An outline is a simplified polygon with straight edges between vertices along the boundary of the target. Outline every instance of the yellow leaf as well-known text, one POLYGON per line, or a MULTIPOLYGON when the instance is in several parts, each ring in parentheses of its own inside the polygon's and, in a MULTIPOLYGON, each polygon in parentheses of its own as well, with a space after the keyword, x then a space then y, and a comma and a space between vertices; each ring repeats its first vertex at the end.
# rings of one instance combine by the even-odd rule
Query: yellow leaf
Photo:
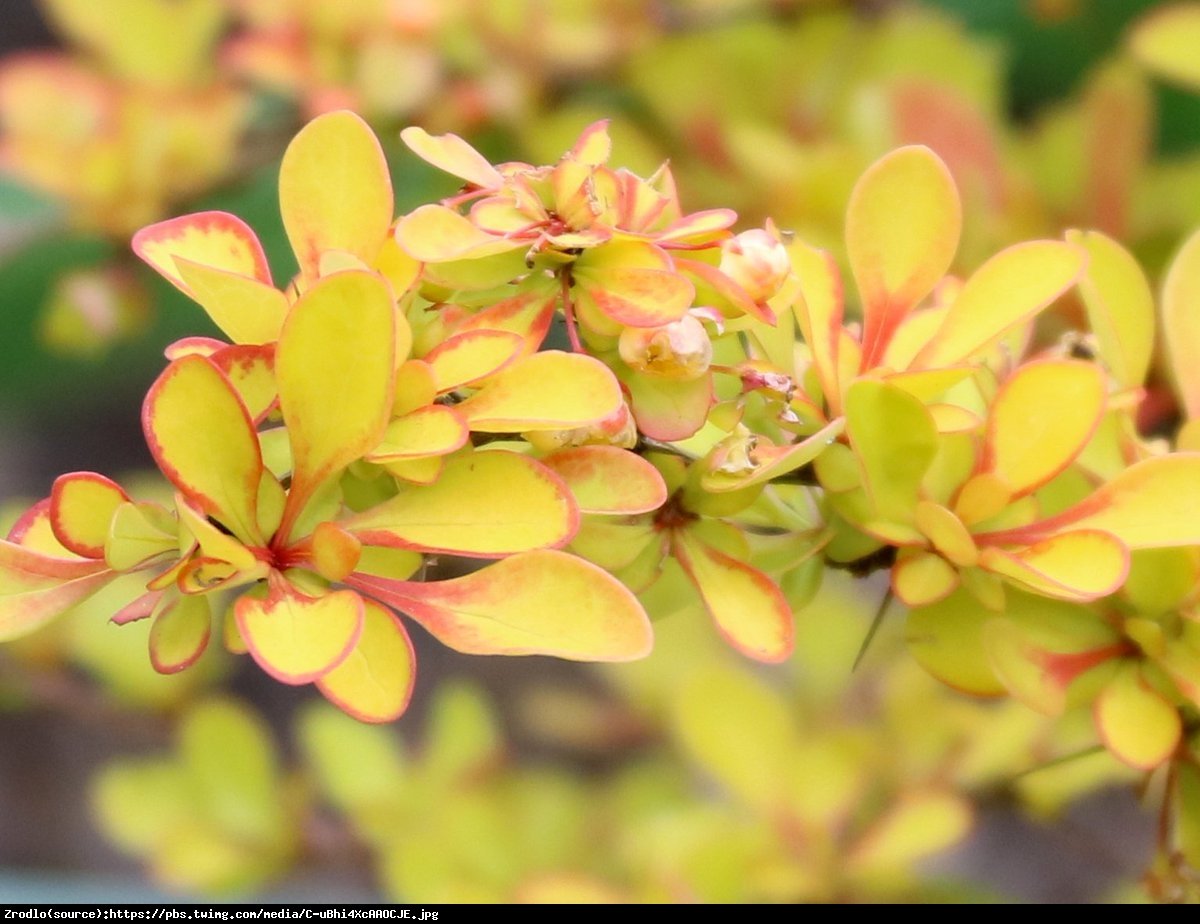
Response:
POLYGON ((192 298, 202 306, 216 325, 235 343, 262 344, 276 341, 288 310, 287 297, 272 285, 251 277, 211 266, 178 256, 174 260, 179 276, 183 279, 192 298))
POLYGON ((998 476, 1015 498, 1024 495, 1053 479, 1076 458, 1093 434, 1104 412, 1106 403, 1106 382, 1100 369, 1092 364, 1080 361, 1053 360, 1023 364, 1004 384, 994 399, 988 420, 980 469, 998 476))
POLYGON ((364 602, 364 617, 362 634, 353 650, 342 662, 317 680, 316 684, 323 694, 340 708, 362 722, 387 722, 398 718, 407 708, 415 680, 415 656, 408 634, 399 620, 390 611, 370 600, 364 602))
POLYGON ((503 177, 479 152, 457 135, 449 133, 435 137, 416 125, 401 130, 400 136, 403 142, 422 159, 440 169, 483 189, 494 189, 503 185, 503 177))
POLYGON ((151 387, 143 405, 142 419, 147 443, 161 471, 190 500, 217 519, 247 545, 266 545, 257 522, 257 501, 263 466, 258 439, 248 412, 229 381, 209 359, 199 356, 188 356, 171 363, 151 387))
POLYGON ((208 598, 204 596, 180 596, 156 614, 149 636, 150 661, 158 673, 169 674, 176 673, 189 667, 204 653, 210 639, 212 617, 208 598))
POLYGON ((731 645, 749 657, 768 662, 782 661, 791 654, 794 643, 794 627, 791 609, 779 588, 763 573, 705 543, 685 528, 675 531, 673 538, 674 554, 699 592, 707 610, 721 633, 731 645))
POLYGON ((952 563, 961 567, 971 567, 977 562, 978 551, 970 534, 960 519, 947 508, 926 500, 920 500, 917 505, 915 513, 915 525, 929 540, 937 551, 952 563))
POLYGON ((110 525, 118 507, 130 500, 118 484, 96 473, 80 472, 61 476, 54 481, 50 499, 49 520, 55 536, 68 550, 88 558, 97 559, 103 558, 110 525))
POLYGON ((446 455, 464 446, 469 438, 469 431, 461 415, 456 409, 442 405, 431 404, 390 421, 382 440, 375 449, 365 455, 369 461, 382 462, 446 455))
POLYGON ((362 544, 358 539, 333 522, 325 521, 318 524, 313 533, 312 542, 312 555, 313 565, 319 575, 332 582, 340 582, 357 568, 362 553, 362 544))
POLYGON ((322 251, 341 250, 356 256, 368 265, 373 265, 388 234, 392 219, 393 198, 390 176, 384 155, 370 127, 357 115, 345 110, 321 115, 307 124, 289 144, 280 166, 279 188, 280 208, 286 233, 305 277, 317 278, 322 251))
POLYGON ((282 529, 287 539, 296 518, 320 485, 377 445, 386 429, 394 395, 394 312, 388 285, 376 275, 360 272, 344 272, 319 280, 294 305, 285 322, 275 356, 280 405, 292 448, 293 474, 282 529))
POLYGON ((105 562, 116 571, 130 570, 165 552, 179 552, 177 524, 163 508, 152 504, 139 504, 130 502, 117 508, 110 523, 109 532, 105 542, 105 562))
POLYGON ((151 225, 137 232, 133 237, 132 246, 135 253, 188 296, 201 301, 182 276, 175 258, 181 258, 196 265, 255 280, 268 286, 272 285, 268 264, 260 243, 252 229, 239 218, 228 213, 213 211, 183 216, 151 225))
POLYGON ((466 453, 449 459, 438 481, 428 486, 413 485, 402 488, 395 497, 344 520, 341 525, 366 544, 485 557, 497 557, 529 549, 566 544, 578 528, 578 510, 565 485, 555 474, 531 459, 507 451, 466 453))
POLYGON ((663 478, 651 464, 633 453, 613 446, 589 445, 558 451, 542 459, 542 463, 565 482, 582 513, 631 515, 655 510, 667 500, 667 492, 663 478))
POLYGON ((261 423, 276 406, 278 395, 274 372, 274 349, 272 345, 236 345, 224 347, 210 355, 210 361, 224 373, 237 392, 255 424, 261 423))
POLYGON ((581 354, 546 351, 534 354, 503 369, 485 382, 479 391, 458 406, 472 430, 487 432, 517 432, 567 429, 591 426, 610 418, 622 408, 623 400, 617 380, 607 366, 595 358, 581 354))
POLYGON ((1200 88, 1200 65, 1195 52, 1200 45, 1200 7, 1196 3, 1180 3, 1157 6, 1136 23, 1130 34, 1130 44, 1134 57, 1145 67, 1157 75, 1192 89, 1200 88))
POLYGON ((792 308, 804 340, 809 345, 822 390, 832 415, 841 412, 841 393, 838 352, 843 319, 843 288, 836 262, 831 254, 796 242, 788 246, 788 252, 799 279, 801 293, 794 302, 792 308))
POLYGON ((1032 241, 1011 246, 992 257, 969 278, 947 312, 942 326, 912 362, 915 369, 952 365, 967 360, 997 341, 1013 328, 1030 320, 1060 296, 1078 279, 1086 264, 1087 252, 1077 245, 1058 241, 1032 241))
POLYGON ((466 576, 445 581, 422 583, 399 582, 356 575, 347 582, 367 594, 408 614, 447 646, 467 654, 541 654, 582 661, 627 661, 648 655, 652 644, 652 627, 634 594, 601 568, 560 551, 540 550, 512 556, 466 576))
POLYGON ((1150 770, 1169 759, 1179 743, 1182 732, 1182 722, 1178 710, 1146 682, 1136 664, 1127 663, 1109 681, 1094 702, 1094 717, 1097 728, 1106 746, 1118 759, 1137 769, 1150 770))
POLYGON ((951 594, 959 585, 958 571, 942 557, 932 552, 916 551, 914 555, 900 555, 891 572, 891 587, 897 598, 908 607, 926 606, 939 602, 951 594))
POLYGON ((472 330, 449 337, 422 358, 433 371, 437 392, 444 392, 479 381, 507 366, 522 352, 523 340, 519 335, 505 331, 493 330, 472 330))
POLYGON ((855 184, 846 212, 846 249, 863 304, 863 369, 877 364, 897 326, 918 302, 928 294, 947 271, 957 248, 962 222, 961 207, 952 176, 943 162, 928 147, 912 146, 893 151, 872 165, 855 184))
POLYGON ((395 240, 402 250, 416 260, 427 263, 442 263, 465 259, 472 260, 493 256, 529 246, 518 241, 488 233, 475 226, 470 220, 448 207, 435 204, 426 204, 400 218, 395 229, 395 240))
POLYGON ((1122 543, 1106 532, 1091 529, 1059 533, 1028 547, 1011 551, 990 547, 982 549, 979 559, 980 567, 1003 576, 1040 594, 1054 598, 1084 602, 1111 594, 1121 586, 1128 572, 1129 552, 1122 543))
POLYGON ((363 628, 364 606, 362 599, 353 591, 337 591, 317 598, 299 592, 284 576, 272 571, 266 598, 247 593, 237 600, 234 609, 238 629, 255 661, 270 675, 286 684, 303 684, 319 678, 344 661, 357 644, 363 628))
POLYGON ((1121 386, 1131 388, 1142 386, 1149 366, 1155 338, 1155 314, 1153 293, 1136 259, 1117 242, 1098 231, 1068 231, 1066 237, 1069 242, 1082 246, 1088 253, 1088 267, 1080 282, 1080 290, 1087 310, 1089 325, 1097 339, 1099 356, 1121 386))
POLYGON ((1169 370, 1188 419, 1200 419, 1200 314, 1195 307, 1200 296, 1200 230, 1189 237, 1172 260, 1163 285, 1162 300, 1163 341, 1169 360, 1169 370))

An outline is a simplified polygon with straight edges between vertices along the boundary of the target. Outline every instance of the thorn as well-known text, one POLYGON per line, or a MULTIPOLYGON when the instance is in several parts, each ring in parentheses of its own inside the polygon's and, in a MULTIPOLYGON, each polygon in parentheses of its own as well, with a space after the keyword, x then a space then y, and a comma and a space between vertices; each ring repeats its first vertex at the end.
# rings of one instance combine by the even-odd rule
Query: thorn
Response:
POLYGON ((894 597, 890 586, 885 593, 877 609, 872 622, 855 658, 851 670, 852 674, 857 669, 875 636, 894 597))

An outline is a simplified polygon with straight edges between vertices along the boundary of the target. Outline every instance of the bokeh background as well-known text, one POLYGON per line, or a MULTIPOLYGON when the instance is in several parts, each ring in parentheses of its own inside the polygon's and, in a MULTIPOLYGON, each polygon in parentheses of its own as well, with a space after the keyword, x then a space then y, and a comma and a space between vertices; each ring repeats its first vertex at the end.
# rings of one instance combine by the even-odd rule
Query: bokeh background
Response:
MULTIPOLYGON (((137 418, 142 396, 163 365, 162 347, 181 336, 216 333, 198 309, 134 260, 127 239, 142 223, 214 207, 238 213, 260 233, 278 279, 292 274, 274 189, 282 147, 309 115, 349 105, 370 120, 390 156, 399 212, 453 191, 397 142, 404 124, 460 133, 495 158, 551 162, 591 120, 612 118, 616 161, 645 174, 669 158, 687 207, 734 206, 749 226, 768 218, 837 253, 846 196, 862 169, 897 144, 929 143, 951 166, 968 210, 959 270, 1011 241, 1096 226, 1127 244, 1154 277, 1200 217, 1200 95, 1134 52, 1134 29, 1164 4, 1149 0, 960 0, 828 2, 793 0, 483 0, 322 3, 317 0, 3 0, 0 22, 0 512, 9 522, 62 472, 84 469, 120 476, 151 468, 137 418)), ((1131 897, 1152 850, 1155 823, 1120 768, 1085 757, 1057 773, 1027 774, 1049 756, 1044 724, 948 694, 907 664, 898 638, 883 638, 859 674, 848 670, 881 588, 832 578, 805 614, 797 663, 769 671, 718 656, 694 626, 660 626, 676 656, 605 672, 539 659, 467 659, 419 636, 420 676, 411 711, 393 727, 366 731, 323 711, 310 691, 279 686, 243 660, 215 653, 182 678, 153 675, 138 628, 106 625, 103 600, 0 652, 0 901, 263 895, 298 900, 773 900, 907 898, 1082 900, 1131 897), (809 749, 797 786, 811 794, 784 836, 761 769, 778 763, 781 736, 809 749), (191 738, 214 741, 216 767, 189 750, 191 738)))

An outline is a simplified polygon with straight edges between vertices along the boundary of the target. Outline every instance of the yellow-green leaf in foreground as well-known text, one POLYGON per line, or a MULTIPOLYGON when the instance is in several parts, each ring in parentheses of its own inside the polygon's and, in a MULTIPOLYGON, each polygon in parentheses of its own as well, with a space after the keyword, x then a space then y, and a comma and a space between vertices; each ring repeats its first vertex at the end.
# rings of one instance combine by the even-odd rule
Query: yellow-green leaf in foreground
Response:
POLYGON ((488 379, 480 390, 458 406, 472 430, 486 432, 517 432, 568 429, 591 426, 612 417, 623 405, 620 388, 611 371, 599 360, 580 354, 546 350, 510 365, 488 379))
POLYGON ((1200 313, 1195 309, 1200 296, 1200 230, 1189 237, 1172 261, 1163 285, 1162 300, 1163 341, 1170 361, 1169 368, 1188 420, 1200 418, 1200 313))
POLYGON ((872 165, 855 184, 847 209, 845 234, 848 256, 864 307, 863 362, 865 369, 877 362, 894 330, 913 307, 928 294, 947 271, 957 248, 962 220, 958 193, 948 168, 929 148, 913 145, 893 151, 872 165))
POLYGON ((109 528, 117 508, 130 500, 116 483, 96 473, 80 472, 60 476, 55 480, 50 497, 49 518, 55 536, 63 546, 76 554, 95 559, 103 557, 105 544, 109 534, 109 528))
POLYGON ((289 241, 305 276, 316 277, 322 251, 341 250, 354 255, 373 266, 391 226, 393 202, 390 175, 382 149, 367 123, 350 111, 339 111, 320 116, 306 125, 289 144, 282 161, 279 180, 280 209, 289 241))
POLYGON ((497 557, 521 551, 566 543, 578 529, 578 509, 561 479, 536 461, 511 452, 470 452, 449 459, 440 477, 433 484, 406 486, 393 498, 347 519, 340 524, 366 544, 485 557, 497 557))
POLYGON ((394 336, 395 314, 389 288, 381 278, 369 273, 352 271, 335 274, 316 283, 294 305, 284 325, 276 352, 275 366, 282 413, 287 426, 293 457, 293 475, 283 527, 285 534, 320 485, 380 443, 387 424, 394 396, 394 336))
POLYGON ((879 381, 862 379, 853 383, 846 394, 846 431, 862 472, 863 481, 877 518, 888 523, 910 524, 914 521, 920 485, 937 452, 937 431, 929 412, 920 401, 903 390, 879 381))
POLYGON ((766 662, 780 662, 790 656, 794 643, 794 627, 791 609, 779 588, 763 573, 707 544, 686 528, 676 530, 672 541, 675 555, 700 594, 707 610, 721 633, 730 644, 747 656, 766 662))
POLYGON ((974 356, 998 340, 1015 327, 1030 320, 1060 296, 1078 279, 1086 264, 1087 252, 1077 245, 1055 241, 1034 241, 1013 245, 999 252, 972 274, 950 306, 940 329, 914 359, 913 368, 927 368, 953 365, 974 356))
POLYGON ((994 615, 987 611, 965 590, 959 590, 939 602, 912 610, 905 620, 905 632, 909 651, 920 664, 935 677, 955 689, 978 696, 1000 696, 1006 689, 997 679, 988 659, 983 643, 983 626, 994 615))
POLYGON ((906 873, 914 863, 952 846, 966 836, 972 823, 972 812, 968 802, 952 792, 929 791, 909 794, 871 826, 851 852, 849 867, 853 874, 861 876, 893 875, 906 873))
POLYGON ((1021 496, 1043 485, 1058 474, 1077 457, 1094 432, 1104 411, 1106 400, 1106 383, 1101 370, 1091 363, 1065 360, 1024 363, 1004 384, 995 397, 988 420, 981 469, 995 474, 1004 482, 1012 496, 1021 496))
POLYGON ((387 722, 399 717, 407 708, 415 680, 415 658, 409 635, 397 617, 388 610, 373 601, 365 600, 363 630, 356 646, 342 662, 316 681, 317 686, 328 699, 359 720, 369 722, 387 722))
POLYGON ((377 599, 406 613, 447 646, 467 654, 541 654, 582 661, 626 661, 646 656, 652 646, 652 629, 637 597, 607 572, 574 556, 554 550, 541 550, 514 555, 466 576, 444 581, 421 583, 392 581, 355 574, 346 583, 377 599))
POLYGON ((311 597, 299 591, 277 572, 272 573, 266 598, 247 594, 237 600, 234 609, 237 626, 252 656, 267 673, 284 683, 301 684, 317 679, 341 663, 352 651, 362 632, 364 607, 362 599, 352 591, 338 591, 319 597, 311 597))
POLYGON ((704 669, 690 671, 671 697, 672 727, 686 750, 703 769, 745 804, 760 810, 779 808, 786 798, 798 740, 798 733, 783 697, 749 671, 714 664, 704 669))
POLYGON ((256 278, 206 265, 176 256, 175 263, 178 274, 185 282, 191 295, 204 309, 213 321, 234 343, 261 344, 276 341, 288 308, 287 296, 272 285, 256 278))
POLYGON ((391 420, 380 443, 364 457, 369 461, 382 462, 446 455, 463 447, 469 438, 469 430, 461 415, 456 409, 438 404, 430 404, 391 420))
POLYGON ((1097 728, 1106 746, 1117 758, 1138 769, 1153 769, 1171 756, 1179 742, 1182 731, 1182 723, 1178 710, 1146 682, 1134 663, 1123 666, 1107 683, 1094 703, 1094 717, 1097 728))
POLYGON ((1067 231, 1067 241, 1083 247, 1088 253, 1088 267, 1080 282, 1080 289, 1088 315, 1089 326, 1097 338, 1099 355, 1120 385, 1125 388, 1138 387, 1143 383, 1154 346, 1155 322, 1154 298, 1148 282, 1136 259, 1117 242, 1098 231, 1067 231))
POLYGON ((258 439, 248 412, 230 382, 209 359, 194 354, 172 362, 151 387, 143 404, 142 421, 148 446, 162 472, 189 499, 232 531, 245 545, 265 545, 257 520, 257 502, 263 466, 258 439))

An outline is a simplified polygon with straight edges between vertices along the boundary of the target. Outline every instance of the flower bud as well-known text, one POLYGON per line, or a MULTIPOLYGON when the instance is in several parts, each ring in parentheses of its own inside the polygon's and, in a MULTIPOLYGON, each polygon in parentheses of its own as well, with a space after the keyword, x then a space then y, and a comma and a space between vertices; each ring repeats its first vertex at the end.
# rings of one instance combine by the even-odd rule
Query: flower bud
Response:
POLYGON ((689 315, 677 321, 658 328, 624 328, 620 335, 618 348, 621 358, 633 369, 651 375, 680 380, 694 380, 707 372, 712 359, 712 344, 701 322, 689 315))
POLYGON ((791 269, 789 256, 782 243, 768 231, 761 229, 753 229, 738 234, 724 243, 719 270, 743 288, 755 302, 762 302, 776 294, 791 269))

